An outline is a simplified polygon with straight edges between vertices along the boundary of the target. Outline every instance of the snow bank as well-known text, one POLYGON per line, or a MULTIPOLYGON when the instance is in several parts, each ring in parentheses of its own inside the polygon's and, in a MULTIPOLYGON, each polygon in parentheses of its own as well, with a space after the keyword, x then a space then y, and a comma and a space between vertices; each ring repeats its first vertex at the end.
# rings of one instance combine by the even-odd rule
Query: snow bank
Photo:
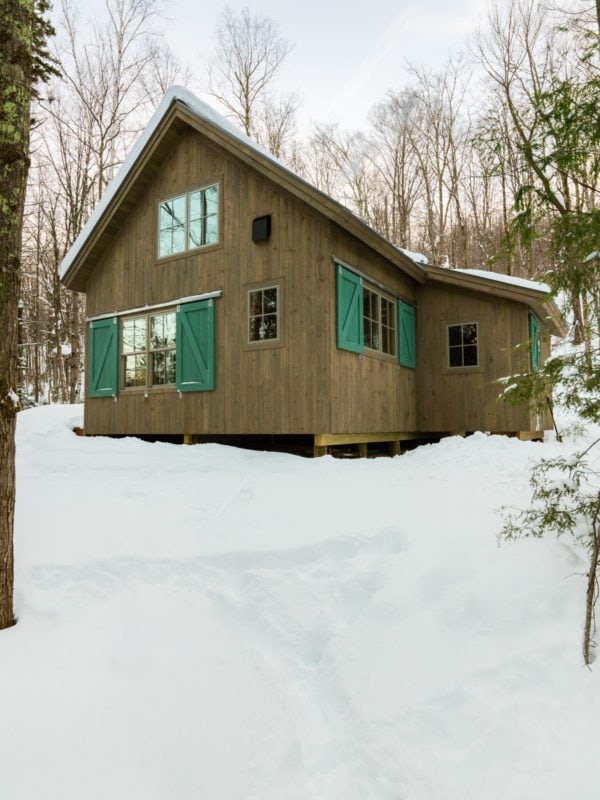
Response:
POLYGON ((596 779, 596 729, 600 706, 597 672, 583 669, 580 652, 585 563, 567 544, 535 540, 497 546, 498 506, 528 501, 527 470, 532 459, 568 448, 551 441, 543 445, 483 435, 449 439, 393 459, 360 460, 306 459, 213 445, 181 446, 74 436, 80 406, 35 409, 19 413, 16 547, 17 626, 0 634, 0 675, 5 689, 0 736, 0 772, 6 800, 122 800, 140 796, 148 800, 503 800, 559 800, 589 792, 596 779))

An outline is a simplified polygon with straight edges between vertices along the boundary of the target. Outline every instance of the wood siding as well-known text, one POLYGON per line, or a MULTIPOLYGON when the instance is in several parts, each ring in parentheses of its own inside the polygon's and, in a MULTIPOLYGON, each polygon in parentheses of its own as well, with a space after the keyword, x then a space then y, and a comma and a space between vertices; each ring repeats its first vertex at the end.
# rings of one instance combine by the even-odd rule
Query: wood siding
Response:
MULTIPOLYGON (((475 431, 508 432, 544 430, 551 427, 548 419, 534 419, 527 406, 514 407, 498 399, 503 387, 497 383, 500 378, 529 370, 529 353, 526 347, 519 348, 529 337, 527 305, 445 286, 429 284, 418 291, 417 347, 419 368, 418 397, 418 426, 420 431, 475 431), (478 322, 479 364, 477 368, 448 368, 447 329, 449 324, 478 322)), ((542 339, 542 358, 547 357, 549 344, 542 339)))
POLYGON ((342 228, 191 129, 184 129, 121 224, 120 230, 89 275, 86 286, 88 315, 92 316, 170 301, 183 297, 219 290, 223 293, 215 301, 215 391, 189 392, 180 397, 173 388, 120 391, 117 398, 86 398, 85 431, 90 434, 310 434, 416 430, 416 373, 388 359, 349 353, 336 349, 334 255, 385 286, 392 295, 414 303, 414 281, 342 228), (157 222, 159 201, 219 181, 220 219, 219 244, 167 259, 157 260, 157 222), (283 303, 283 336, 280 346, 247 346, 247 288, 266 281, 280 284, 283 303), (252 219, 269 213, 273 219, 270 240, 254 244, 251 235, 252 219))

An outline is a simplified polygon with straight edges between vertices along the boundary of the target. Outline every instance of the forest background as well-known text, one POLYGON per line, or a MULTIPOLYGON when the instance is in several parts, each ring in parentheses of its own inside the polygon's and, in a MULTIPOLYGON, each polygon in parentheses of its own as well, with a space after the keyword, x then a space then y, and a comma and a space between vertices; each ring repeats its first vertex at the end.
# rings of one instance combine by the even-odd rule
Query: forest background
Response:
POLYGON ((506 0, 491 6, 478 32, 438 70, 407 64, 405 85, 392 87, 374 102, 363 130, 348 130, 329 120, 299 134, 298 113, 302 102, 292 87, 280 85, 281 68, 294 45, 282 36, 277 20, 248 11, 223 10, 212 37, 213 49, 203 59, 200 74, 178 60, 160 33, 167 10, 160 0, 107 0, 91 20, 77 15, 66 1, 52 9, 56 34, 49 43, 61 74, 43 86, 34 102, 31 157, 24 229, 20 313, 19 395, 22 407, 49 402, 77 402, 82 397, 85 296, 64 290, 58 279, 58 267, 167 88, 174 83, 204 87, 214 106, 301 176, 346 205, 397 246, 425 254, 430 263, 451 267, 487 269, 551 282, 554 289, 566 291, 576 341, 589 340, 590 320, 597 318, 596 263, 598 253, 596 207, 600 174, 597 7, 577 0, 562 8, 532 0, 506 0))

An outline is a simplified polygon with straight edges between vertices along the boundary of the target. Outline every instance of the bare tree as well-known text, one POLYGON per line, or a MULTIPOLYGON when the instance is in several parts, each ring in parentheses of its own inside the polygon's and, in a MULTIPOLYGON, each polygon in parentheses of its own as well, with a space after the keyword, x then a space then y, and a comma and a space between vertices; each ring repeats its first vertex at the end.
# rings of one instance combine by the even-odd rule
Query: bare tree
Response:
POLYGON ((583 264, 588 237, 580 224, 594 210, 600 187, 600 164, 597 140, 597 122, 588 123, 597 106, 596 87, 598 72, 597 53, 579 56, 587 47, 576 39, 581 33, 565 23, 564 13, 533 0, 511 0, 490 10, 487 27, 479 38, 477 54, 490 82, 506 109, 508 138, 514 142, 514 151, 519 160, 517 187, 513 199, 513 226, 527 246, 545 241, 545 252, 556 280, 563 283, 562 289, 569 292, 575 323, 575 340, 584 341, 589 351, 590 301, 596 303, 598 292, 595 274, 583 264), (580 226, 568 238, 562 234, 572 225, 580 226), (557 248, 551 241, 561 241, 557 248), (583 289, 589 279, 593 282, 583 289))
POLYGON ((339 126, 334 124, 328 124, 318 127, 313 135, 311 144, 313 152, 317 153, 322 175, 328 176, 330 188, 338 199, 366 221, 372 224, 374 202, 377 190, 376 183, 373 179, 371 160, 369 156, 370 144, 362 132, 351 133, 341 130, 339 126))
POLYGON ((286 141, 293 130, 295 112, 299 104, 299 98, 294 94, 276 95, 274 91, 275 80, 286 57, 292 48, 282 35, 277 24, 266 16, 254 14, 246 7, 237 14, 227 7, 222 13, 215 34, 216 46, 208 66, 208 92, 216 98, 247 135, 254 138, 265 147, 270 147, 278 157, 286 141))
POLYGON ((151 57, 140 77, 144 93, 155 108, 158 104, 161 96, 174 84, 179 84, 186 86, 191 82, 193 77, 189 66, 178 59, 169 46, 162 42, 149 42, 149 53, 151 57))
POLYGON ((161 7, 159 0, 106 0, 104 11, 93 24, 82 25, 74 11, 64 0, 56 56, 61 59, 63 80, 54 82, 35 108, 35 115, 44 125, 33 130, 33 148, 24 245, 22 356, 25 386, 20 395, 31 395, 32 401, 75 402, 80 399, 83 374, 83 347, 82 330, 85 313, 85 297, 65 290, 58 280, 59 265, 140 131, 153 107, 157 105, 166 84, 181 77, 180 66, 156 35, 161 7))
POLYGON ((411 67, 415 83, 409 91, 418 110, 414 115, 411 130, 422 180, 423 198, 418 208, 423 234, 422 248, 426 250, 435 262, 454 260, 449 235, 452 226, 459 230, 463 241, 459 247, 458 261, 462 260, 465 252, 464 231, 464 214, 461 195, 462 171, 465 161, 464 145, 469 139, 464 105, 467 86, 464 68, 461 59, 450 59, 444 70, 436 73, 411 67))
POLYGON ((419 161, 414 132, 419 123, 414 119, 418 110, 414 97, 407 91, 394 92, 390 91, 384 100, 372 109, 370 117, 372 131, 367 135, 371 146, 368 153, 376 177, 381 186, 373 213, 375 227, 391 241, 400 246, 407 248, 412 247, 411 236, 412 219, 416 203, 422 192, 422 176, 419 171, 419 161))

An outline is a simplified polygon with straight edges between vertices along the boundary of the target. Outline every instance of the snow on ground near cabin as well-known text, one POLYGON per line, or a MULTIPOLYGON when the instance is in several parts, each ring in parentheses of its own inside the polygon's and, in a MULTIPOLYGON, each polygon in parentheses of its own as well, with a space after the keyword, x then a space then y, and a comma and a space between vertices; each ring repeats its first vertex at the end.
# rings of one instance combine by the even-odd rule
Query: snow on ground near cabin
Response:
POLYGON ((527 465, 538 456, 564 450, 571 445, 525 443, 501 437, 452 438, 393 459, 317 460, 210 445, 180 446, 74 436, 69 427, 81 423, 77 406, 22 411, 18 418, 18 491, 16 525, 16 602, 19 624, 0 634, 0 683, 3 688, 0 758, 1 800, 383 800, 553 800, 593 795, 597 774, 600 665, 588 672, 580 656, 585 563, 567 544, 549 540, 497 545, 499 505, 527 501, 527 465))

